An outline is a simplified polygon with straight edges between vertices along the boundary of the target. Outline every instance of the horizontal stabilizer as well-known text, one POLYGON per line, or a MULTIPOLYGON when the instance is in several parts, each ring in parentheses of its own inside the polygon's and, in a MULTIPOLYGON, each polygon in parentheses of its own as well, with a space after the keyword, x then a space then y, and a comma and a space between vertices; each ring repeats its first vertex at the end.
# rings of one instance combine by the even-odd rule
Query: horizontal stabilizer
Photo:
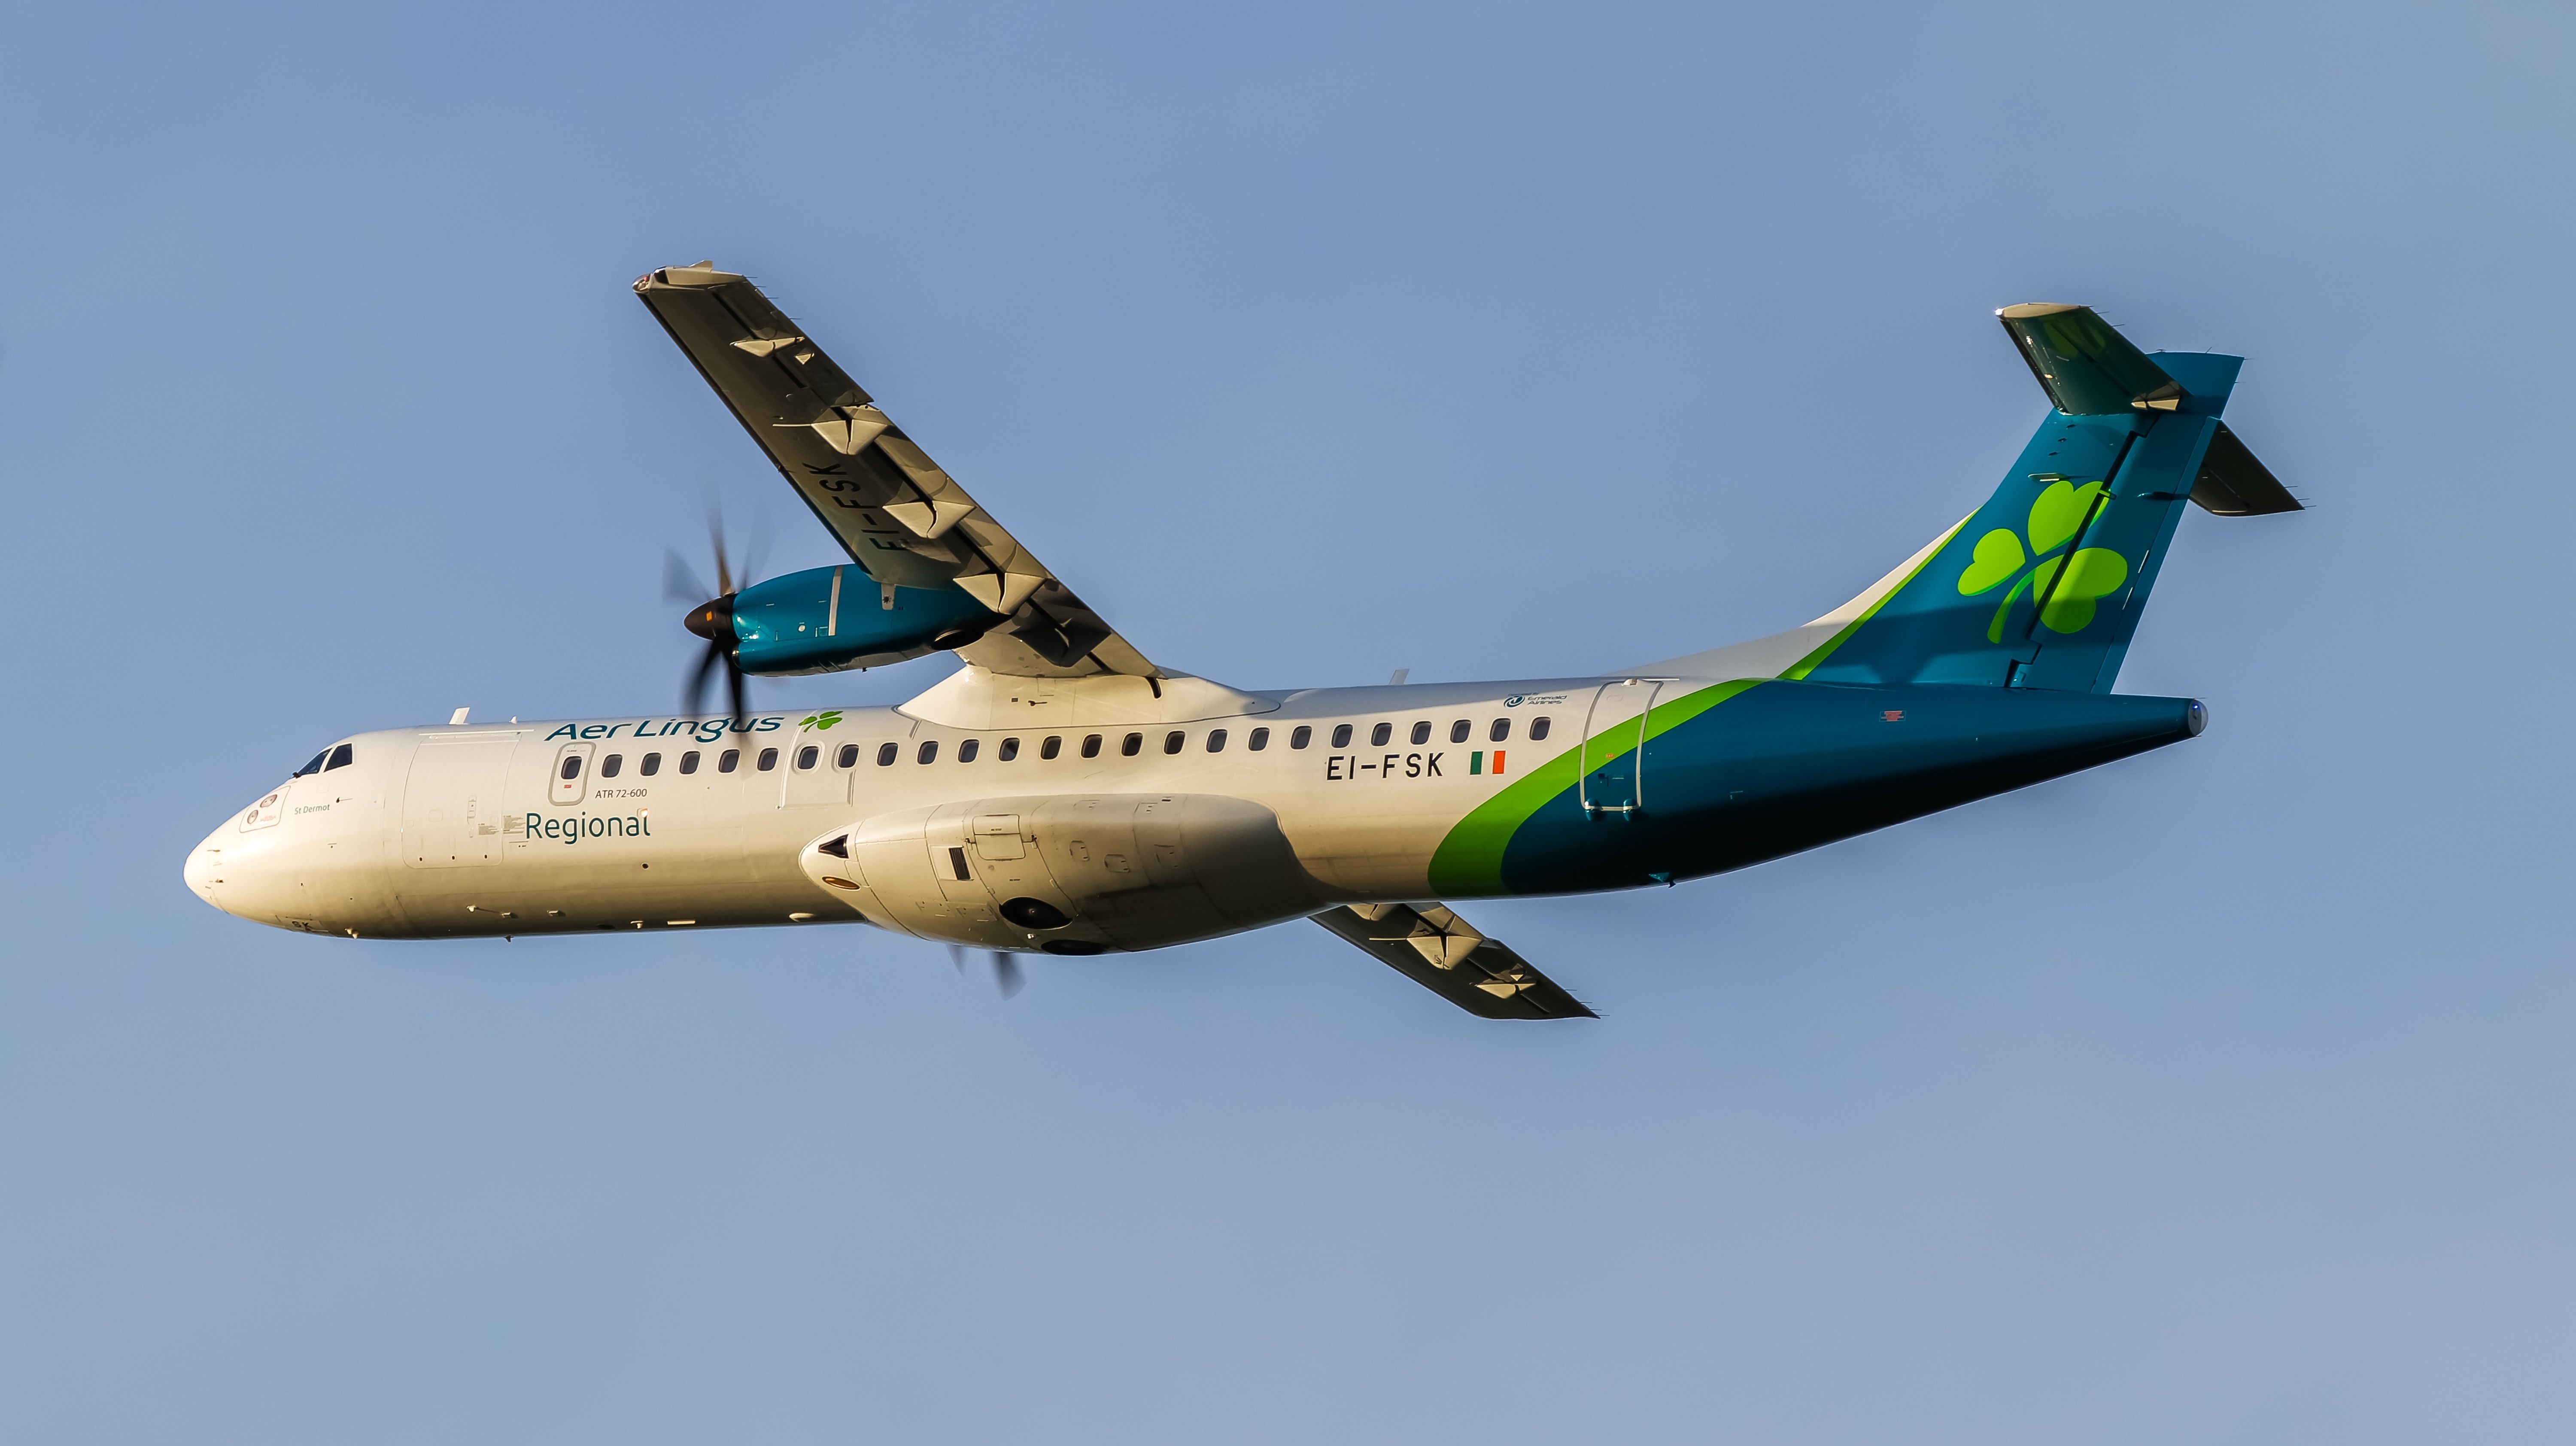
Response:
POLYGON ((2224 516, 2256 516, 2304 510, 2302 505, 2223 423, 2216 426, 2190 494, 2191 500, 2213 514, 2224 516))
POLYGON ((2009 306, 1996 313, 2059 412, 2076 415, 2124 414, 2134 410, 2174 411, 2188 394, 2181 385, 2087 306, 2050 303, 2009 306))
POLYGON ((1411 905, 1398 903, 1346 906, 1313 916, 1318 923, 1460 1007, 1481 1017, 1497 1019, 1594 1018, 1595 1013, 1498 941, 1483 936, 1448 909, 1437 904, 1411 905))

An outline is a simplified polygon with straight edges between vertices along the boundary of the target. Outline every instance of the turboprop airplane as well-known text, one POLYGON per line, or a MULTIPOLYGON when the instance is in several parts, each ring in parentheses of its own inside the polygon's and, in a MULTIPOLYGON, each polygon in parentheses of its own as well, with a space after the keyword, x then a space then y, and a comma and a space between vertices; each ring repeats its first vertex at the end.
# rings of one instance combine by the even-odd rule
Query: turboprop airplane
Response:
POLYGON ((2242 359, 2206 353, 2142 353, 2087 307, 2014 305, 1997 314, 2053 406, 1987 502, 1832 613, 1775 636, 1589 676, 1372 687, 1244 690, 1156 665, 1093 611, 745 278, 702 263, 650 272, 633 289, 851 560, 721 590, 684 620, 708 645, 691 697, 722 667, 733 707, 665 716, 391 729, 336 740, 189 853, 187 884, 223 911, 310 935, 418 939, 855 923, 994 954, 1008 993, 1021 956, 1147 950, 1308 918, 1468 1011, 1489 1018, 1591 1017, 1590 1008, 1451 907, 1477 899, 1665 886, 1755 864, 2192 737, 2206 722, 2200 701, 2110 692, 2186 502, 2232 518, 2301 506, 2220 420, 2242 359), (943 650, 964 665, 901 707, 782 713, 747 710, 741 679, 880 667, 943 650))

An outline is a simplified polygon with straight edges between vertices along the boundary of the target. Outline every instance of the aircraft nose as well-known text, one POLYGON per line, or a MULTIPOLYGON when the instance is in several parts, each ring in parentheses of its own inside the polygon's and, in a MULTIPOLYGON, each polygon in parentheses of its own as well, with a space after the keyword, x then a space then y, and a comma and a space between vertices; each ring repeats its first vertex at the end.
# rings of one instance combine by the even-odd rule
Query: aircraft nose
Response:
POLYGON ((183 866, 183 876, 189 889, 214 907, 230 912, 223 899, 223 844, 228 828, 220 827, 189 852, 183 866))

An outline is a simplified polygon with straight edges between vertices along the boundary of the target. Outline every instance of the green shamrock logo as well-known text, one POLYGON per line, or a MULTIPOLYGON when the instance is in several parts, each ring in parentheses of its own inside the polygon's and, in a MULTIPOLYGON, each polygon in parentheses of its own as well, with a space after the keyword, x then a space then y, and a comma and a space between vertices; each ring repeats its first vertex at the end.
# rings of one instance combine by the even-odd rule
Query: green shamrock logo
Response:
POLYGON ((2096 614, 2096 600, 2118 590, 2129 577, 2126 561, 2116 550, 2081 548, 2072 555, 2043 556, 2072 541, 2099 504, 2106 506, 2104 482, 2092 481, 2077 487, 2063 477, 2053 479, 2031 506, 2028 521, 2029 550, 2025 552, 2021 538, 2008 528, 1994 529, 1979 539, 1957 586, 1961 596, 1974 596, 2013 579, 1986 632, 1990 643, 2000 643, 2007 612, 2027 587, 2035 599, 2045 599, 2038 620, 2057 633, 2072 634, 2088 626, 2096 614), (2024 569, 2031 556, 2041 559, 2024 569))
POLYGON ((807 716, 799 725, 800 729, 827 730, 842 720, 842 713, 838 710, 830 710, 807 716))

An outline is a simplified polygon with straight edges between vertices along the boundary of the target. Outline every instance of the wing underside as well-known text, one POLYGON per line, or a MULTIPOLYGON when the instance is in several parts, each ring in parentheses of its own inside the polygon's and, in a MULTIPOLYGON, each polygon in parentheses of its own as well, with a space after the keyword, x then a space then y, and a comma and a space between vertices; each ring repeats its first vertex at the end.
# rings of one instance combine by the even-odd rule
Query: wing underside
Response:
POLYGON ((636 280, 635 291, 786 479, 867 574, 881 584, 925 588, 955 585, 997 616, 989 632, 956 650, 968 662, 1008 675, 1065 678, 1115 673, 1159 678, 1160 672, 1048 570, 874 404, 874 400, 746 278, 703 264, 658 270, 636 280))
POLYGON ((1313 916, 1317 923, 1470 1013, 1493 1019, 1596 1018, 1595 1012, 1530 965, 1507 946, 1480 933, 1443 905, 1400 903, 1344 906, 1313 916))

